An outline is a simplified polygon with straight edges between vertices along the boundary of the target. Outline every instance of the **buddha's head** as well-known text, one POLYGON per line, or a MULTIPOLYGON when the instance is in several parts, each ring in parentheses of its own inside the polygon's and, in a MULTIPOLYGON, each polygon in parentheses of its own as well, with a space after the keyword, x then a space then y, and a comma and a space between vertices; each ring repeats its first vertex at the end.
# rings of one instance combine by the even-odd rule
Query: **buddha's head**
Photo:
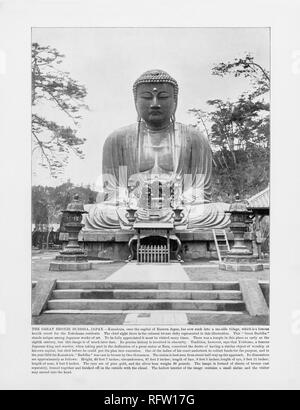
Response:
POLYGON ((151 70, 142 74, 135 82, 133 88, 135 103, 139 118, 143 119, 150 127, 157 128, 163 127, 169 124, 171 120, 174 120, 175 113, 177 105, 178 85, 175 79, 171 77, 168 73, 162 70, 151 70))

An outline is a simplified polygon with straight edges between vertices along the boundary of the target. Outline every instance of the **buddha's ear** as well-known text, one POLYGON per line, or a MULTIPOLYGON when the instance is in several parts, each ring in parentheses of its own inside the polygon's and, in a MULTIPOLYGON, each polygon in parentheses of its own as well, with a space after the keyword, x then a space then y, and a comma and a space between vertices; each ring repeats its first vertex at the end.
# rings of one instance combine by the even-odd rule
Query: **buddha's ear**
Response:
POLYGON ((141 119, 141 117, 138 110, 137 104, 137 100, 135 98, 134 103, 135 103, 135 107, 137 114, 137 121, 139 122, 141 119))
POLYGON ((176 99, 174 99, 174 105, 173 110, 173 114, 175 114, 177 107, 178 100, 176 99))

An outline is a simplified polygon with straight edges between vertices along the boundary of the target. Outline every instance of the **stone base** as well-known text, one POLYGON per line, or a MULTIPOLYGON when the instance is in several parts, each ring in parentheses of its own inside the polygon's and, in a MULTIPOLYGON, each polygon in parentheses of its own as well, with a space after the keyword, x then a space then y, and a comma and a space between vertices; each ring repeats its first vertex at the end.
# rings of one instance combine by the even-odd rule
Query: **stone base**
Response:
POLYGON ((92 268, 92 263, 87 261, 83 262, 67 262, 57 261, 55 260, 50 263, 49 271, 82 271, 91 270, 92 268))
POLYGON ((240 253, 229 252, 225 257, 223 262, 219 264, 219 270, 236 271, 250 271, 255 272, 264 270, 262 263, 258 263, 258 258, 254 255, 249 252, 246 248, 245 251, 240 253))
MULTIPOLYGON (((128 242, 98 242, 86 241, 83 245, 88 254, 89 259, 114 260, 126 261, 130 254, 128 246, 128 242)), ((218 258, 216 249, 213 241, 199 240, 193 240, 189 241, 182 241, 182 250, 180 254, 184 261, 193 260, 212 259, 216 259, 218 258)), ((171 251, 171 260, 176 262, 176 253, 171 251)))
POLYGON ((80 271, 91 270, 92 268, 92 263, 88 261, 87 257, 85 253, 77 254, 73 255, 61 253, 50 263, 49 271, 80 271))
POLYGON ((250 271, 254 272, 261 271, 264 269, 263 266, 263 264, 257 263, 236 263, 224 262, 219 264, 219 268, 220 270, 231 271, 245 271, 249 272, 250 271))
MULTIPOLYGON (((118 230, 94 231, 82 231, 79 235, 79 241, 86 252, 89 259, 112 260, 119 260, 126 261, 130 253, 128 243, 134 232, 118 230)), ((174 231, 182 243, 182 250, 180 254, 184 261, 218 259, 218 257, 214 241, 213 233, 211 229, 200 229, 196 231, 186 230, 174 231)), ((252 246, 252 237, 250 233, 245 233, 245 244, 250 250, 252 246)), ((63 242, 67 242, 69 234, 61 233, 59 238, 63 242)), ((228 239, 231 244, 233 240, 232 232, 228 232, 228 239)), ((171 253, 171 259, 176 261, 176 255, 171 253)))
POLYGON ((88 262, 87 254, 86 253, 82 253, 74 255, 69 254, 65 253, 60 253, 60 254, 56 256, 55 261, 60 262, 66 262, 77 263, 88 262))
POLYGON ((230 255, 230 251, 225 257, 224 259, 224 263, 229 264, 238 264, 243 265, 252 264, 256 264, 258 263, 258 259, 256 256, 252 255, 230 255))

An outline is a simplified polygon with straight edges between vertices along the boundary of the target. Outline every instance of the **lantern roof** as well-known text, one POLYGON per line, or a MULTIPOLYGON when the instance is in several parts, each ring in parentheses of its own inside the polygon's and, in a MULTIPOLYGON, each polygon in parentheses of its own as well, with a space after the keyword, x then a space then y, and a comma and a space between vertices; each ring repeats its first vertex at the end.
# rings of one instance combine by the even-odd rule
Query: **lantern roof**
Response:
POLYGON ((247 208, 247 202, 243 200, 240 199, 240 195, 236 193, 235 200, 231 205, 229 211, 231 213, 235 212, 238 213, 249 213, 248 209, 247 208))
POLYGON ((88 213, 84 210, 84 206, 83 203, 80 199, 79 195, 77 194, 76 193, 73 197, 73 200, 68 204, 66 209, 65 212, 78 213, 88 213))

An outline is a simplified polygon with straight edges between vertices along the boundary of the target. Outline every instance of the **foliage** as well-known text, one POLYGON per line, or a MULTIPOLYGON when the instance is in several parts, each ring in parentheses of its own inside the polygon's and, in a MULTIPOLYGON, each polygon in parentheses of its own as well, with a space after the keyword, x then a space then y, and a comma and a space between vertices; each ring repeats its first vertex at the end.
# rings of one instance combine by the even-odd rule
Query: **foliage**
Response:
POLYGON ((270 104, 264 100, 270 89, 270 77, 268 72, 255 61, 248 53, 244 59, 236 59, 232 62, 219 64, 212 68, 212 74, 221 76, 232 74, 236 77, 243 76, 250 79, 250 89, 244 91, 237 101, 223 101, 219 99, 206 101, 210 110, 194 109, 189 110, 194 116, 198 124, 204 131, 211 143, 213 151, 213 200, 230 202, 237 192, 244 197, 249 197, 268 186, 269 177, 270 119, 270 104))
POLYGON ((47 200, 43 187, 37 186, 38 187, 33 187, 32 192, 32 222, 37 225, 43 224, 47 224, 48 222, 48 213, 47 200))
POLYGON ((220 201, 231 202, 233 199, 235 194, 239 193, 242 198, 247 198, 252 196, 266 187, 269 182, 269 150, 259 147, 255 147, 249 152, 241 150, 235 151, 236 160, 235 164, 229 151, 218 151, 214 153, 214 160, 215 164, 213 168, 213 200, 220 201))
POLYGON ((33 151, 38 150, 41 158, 40 165, 49 169, 51 176, 55 178, 62 173, 65 165, 67 165, 69 154, 72 152, 83 159, 83 153, 80 146, 85 143, 85 138, 81 138, 77 136, 79 121, 81 117, 80 113, 83 108, 89 108, 84 103, 84 99, 87 94, 86 88, 70 77, 70 73, 59 70, 59 66, 63 61, 64 55, 58 52, 56 49, 49 46, 44 47, 35 42, 32 45, 32 123, 33 151), (70 125, 61 125, 54 121, 48 119, 41 113, 46 107, 52 108, 62 113, 70 125))
POLYGON ((246 99, 242 97, 236 102, 224 102, 220 100, 210 100, 206 103, 215 109, 210 114, 210 119, 212 123, 211 127, 210 138, 212 145, 218 150, 229 150, 232 155, 234 161, 236 164, 235 152, 239 150, 250 150, 257 146, 269 148, 269 104, 259 101, 254 101, 250 99, 246 99))
POLYGON ((251 91, 246 91, 245 93, 250 99, 264 95, 270 91, 270 73, 260 65, 254 61, 254 58, 250 54, 246 54, 244 58, 236 58, 233 62, 221 63, 213 67, 212 72, 213 75, 217 75, 222 77, 228 74, 232 74, 236 77, 244 77, 249 79, 251 83, 251 91))
POLYGON ((61 211, 66 208, 72 199, 75 193, 79 194, 81 200, 84 204, 89 203, 95 203, 97 194, 97 192, 93 191, 90 186, 76 186, 69 181, 56 187, 40 186, 32 186, 32 223, 36 224, 48 224, 48 225, 60 223, 62 214, 61 211))

